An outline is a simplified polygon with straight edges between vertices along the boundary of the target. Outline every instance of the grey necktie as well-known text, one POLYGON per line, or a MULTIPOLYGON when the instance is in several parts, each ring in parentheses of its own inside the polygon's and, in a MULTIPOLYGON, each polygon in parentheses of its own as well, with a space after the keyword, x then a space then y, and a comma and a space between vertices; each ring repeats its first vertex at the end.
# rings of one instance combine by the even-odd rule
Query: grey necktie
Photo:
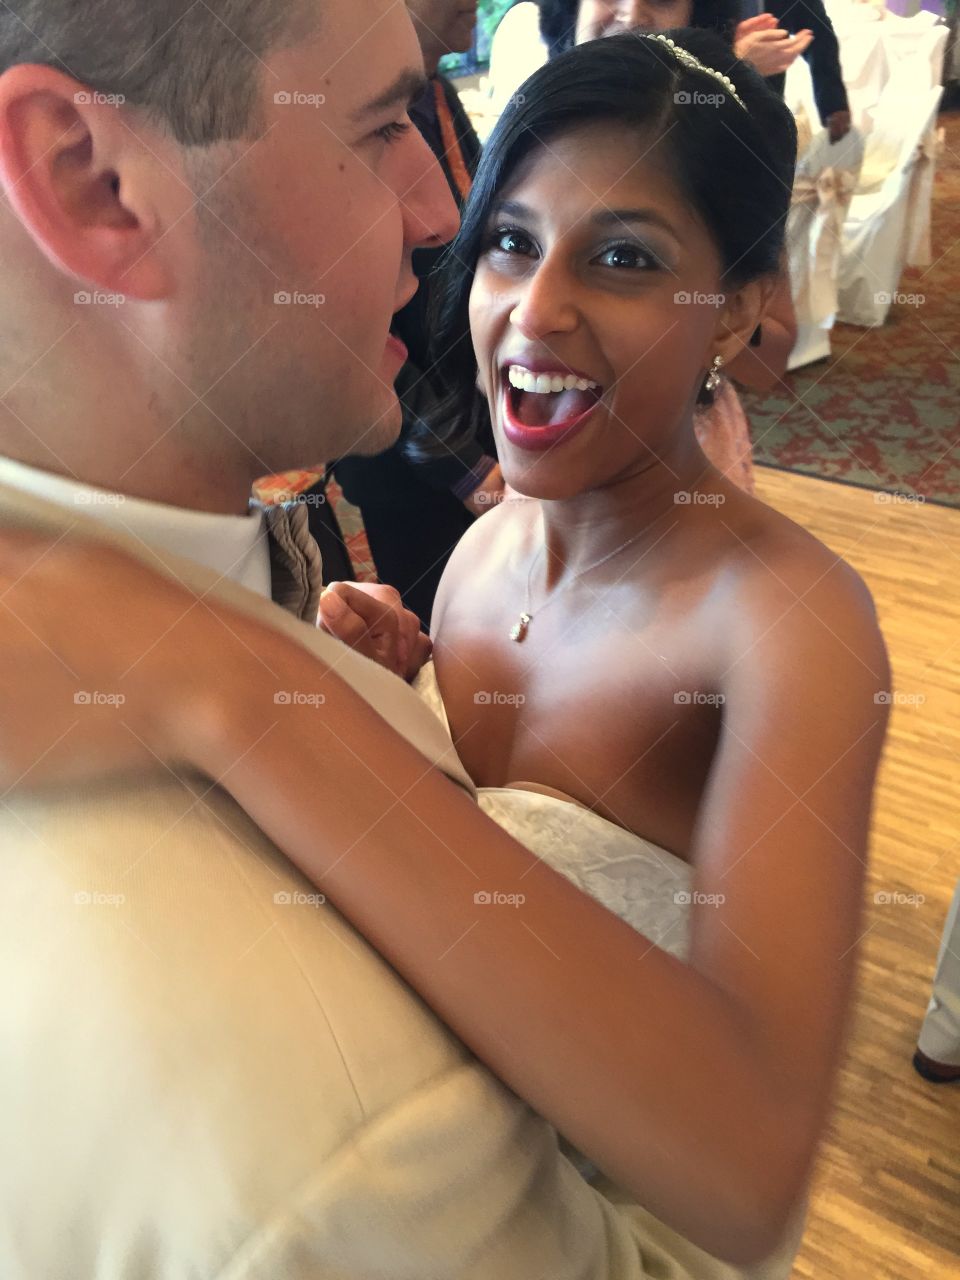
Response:
POLYGON ((316 625, 320 596, 323 590, 321 551, 310 533, 307 506, 300 501, 264 508, 270 543, 273 601, 311 625, 316 625))

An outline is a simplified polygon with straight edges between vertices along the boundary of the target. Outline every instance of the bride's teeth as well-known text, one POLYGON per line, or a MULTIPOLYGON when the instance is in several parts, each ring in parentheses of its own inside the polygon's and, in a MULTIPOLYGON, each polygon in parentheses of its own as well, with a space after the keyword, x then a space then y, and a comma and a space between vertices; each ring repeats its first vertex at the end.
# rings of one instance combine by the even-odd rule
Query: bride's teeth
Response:
POLYGON ((557 394, 575 389, 580 391, 599 390, 598 384, 575 375, 545 374, 536 374, 520 366, 509 366, 508 371, 508 380, 511 386, 524 392, 540 394, 557 394))

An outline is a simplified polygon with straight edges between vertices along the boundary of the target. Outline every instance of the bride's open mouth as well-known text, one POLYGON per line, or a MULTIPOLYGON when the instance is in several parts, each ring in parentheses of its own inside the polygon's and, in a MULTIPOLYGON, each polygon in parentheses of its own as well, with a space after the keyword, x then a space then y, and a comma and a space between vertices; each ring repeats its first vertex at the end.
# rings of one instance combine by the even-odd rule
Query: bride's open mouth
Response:
POLYGON ((531 370, 522 365, 510 364, 503 371, 504 422, 505 434, 511 442, 523 448, 539 449, 551 447, 584 425, 601 400, 604 389, 597 383, 569 370, 531 370))

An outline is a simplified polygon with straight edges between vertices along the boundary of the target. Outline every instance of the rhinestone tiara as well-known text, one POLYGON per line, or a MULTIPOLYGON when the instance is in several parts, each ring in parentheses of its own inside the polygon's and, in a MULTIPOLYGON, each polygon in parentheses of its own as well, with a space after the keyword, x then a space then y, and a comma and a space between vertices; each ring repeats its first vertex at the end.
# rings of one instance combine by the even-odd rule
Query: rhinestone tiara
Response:
POLYGON ((666 46, 678 61, 686 68, 700 72, 709 76, 718 82, 741 108, 746 111, 746 106, 729 77, 716 70, 705 65, 685 48, 663 34, 659 33, 655 35, 648 35, 644 38, 655 40, 666 46))

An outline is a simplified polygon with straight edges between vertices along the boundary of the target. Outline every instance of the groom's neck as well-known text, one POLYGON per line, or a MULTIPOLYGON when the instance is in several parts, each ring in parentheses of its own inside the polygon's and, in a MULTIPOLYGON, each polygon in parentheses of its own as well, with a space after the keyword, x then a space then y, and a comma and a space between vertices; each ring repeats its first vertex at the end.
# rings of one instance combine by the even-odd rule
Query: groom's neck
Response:
POLYGON ((0 455, 41 471, 124 496, 205 513, 242 515, 247 513, 253 480, 260 473, 248 455, 243 461, 227 450, 203 449, 185 441, 177 425, 164 433, 152 427, 139 430, 134 426, 78 416, 45 428, 0 411, 0 455))

